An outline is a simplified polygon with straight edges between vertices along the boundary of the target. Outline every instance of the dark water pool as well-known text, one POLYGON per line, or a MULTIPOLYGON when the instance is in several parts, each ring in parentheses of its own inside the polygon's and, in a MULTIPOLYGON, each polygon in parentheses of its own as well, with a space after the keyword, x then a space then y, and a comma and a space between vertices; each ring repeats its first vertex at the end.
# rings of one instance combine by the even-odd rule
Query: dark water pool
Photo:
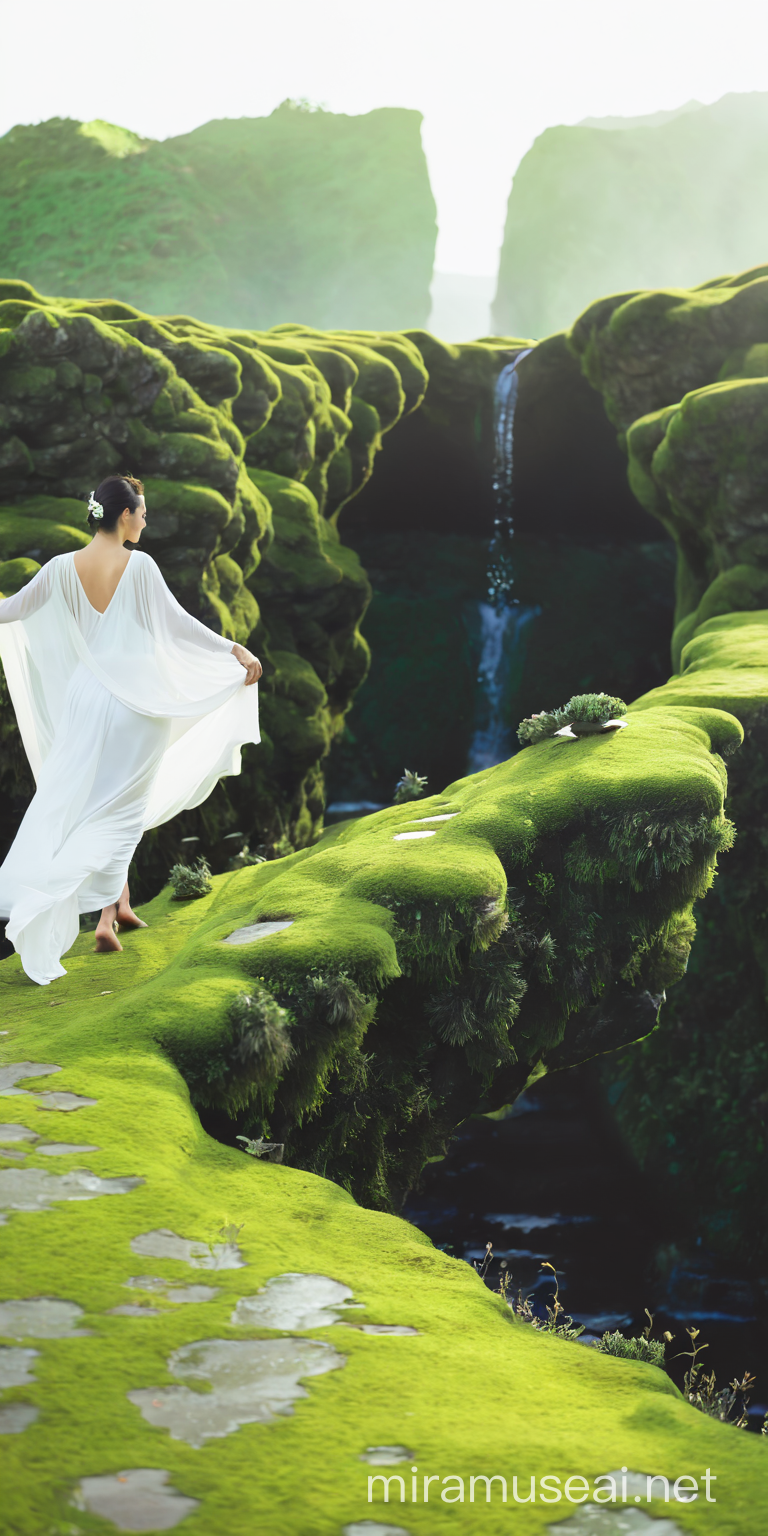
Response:
MULTIPOLYGON (((471 1119, 459 1129, 444 1160, 425 1169, 420 1189, 410 1197, 403 1214, 450 1254, 479 1264, 490 1241, 494 1257, 485 1282, 495 1290, 505 1269, 511 1272, 513 1286, 534 1297, 534 1309, 542 1315, 553 1294, 552 1276, 540 1266, 546 1260, 557 1268, 561 1300, 575 1321, 586 1324, 585 1338, 598 1337, 605 1329, 638 1335, 646 1323, 645 1306, 654 1314, 654 1337, 669 1329, 676 1337, 666 1356, 690 1348, 686 1327, 697 1327, 708 1347, 701 1359, 716 1371, 718 1388, 748 1370, 757 1378, 750 1403, 750 1426, 760 1429, 768 1400, 768 1336, 758 1283, 707 1252, 664 1195, 642 1175, 620 1137, 603 1100, 594 1066, 588 1066, 543 1079, 503 1120, 471 1119)), ((680 1386, 687 1360, 670 1363, 670 1374, 680 1386)))

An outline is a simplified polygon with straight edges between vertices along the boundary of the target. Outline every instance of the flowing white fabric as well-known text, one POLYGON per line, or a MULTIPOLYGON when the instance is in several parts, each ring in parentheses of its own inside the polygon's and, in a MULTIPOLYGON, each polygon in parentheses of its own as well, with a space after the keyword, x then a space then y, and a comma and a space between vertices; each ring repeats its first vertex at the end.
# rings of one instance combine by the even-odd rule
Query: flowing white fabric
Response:
POLYGON ((42 985, 66 973, 59 960, 77 937, 80 915, 117 901, 127 878, 128 866, 143 831, 205 801, 220 776, 240 773, 242 744, 259 741, 257 684, 245 685, 245 670, 232 654, 232 643, 188 615, 170 592, 155 561, 145 551, 133 550, 108 608, 100 614, 88 601, 69 552, 52 558, 19 593, 0 602, 0 654, 22 739, 36 782, 36 791, 0 872, 0 916, 9 919, 6 931, 28 976, 42 985))

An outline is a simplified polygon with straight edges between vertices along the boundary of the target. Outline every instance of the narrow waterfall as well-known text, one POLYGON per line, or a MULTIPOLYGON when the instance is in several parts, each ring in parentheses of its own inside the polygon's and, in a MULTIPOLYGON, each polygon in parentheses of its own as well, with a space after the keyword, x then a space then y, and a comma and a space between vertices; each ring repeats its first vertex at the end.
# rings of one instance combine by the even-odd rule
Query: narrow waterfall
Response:
POLYGON ((478 671, 478 693, 475 728, 469 750, 468 771, 475 772, 505 760, 511 753, 511 726, 505 715, 505 702, 520 678, 524 661, 526 632, 531 621, 541 610, 537 607, 522 607, 513 595, 514 577, 511 546, 514 532, 512 507, 513 483, 514 422, 519 383, 517 367, 532 349, 523 349, 501 370, 496 383, 494 402, 494 452, 493 485, 495 503, 494 530, 489 546, 487 576, 487 599, 477 605, 480 628, 480 657, 478 671))

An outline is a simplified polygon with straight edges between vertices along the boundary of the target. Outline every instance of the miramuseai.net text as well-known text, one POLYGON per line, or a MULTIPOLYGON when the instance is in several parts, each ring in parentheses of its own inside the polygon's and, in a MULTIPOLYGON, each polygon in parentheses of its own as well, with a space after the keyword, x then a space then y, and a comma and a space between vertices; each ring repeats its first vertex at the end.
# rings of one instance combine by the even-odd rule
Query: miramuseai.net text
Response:
POLYGON ((631 1471, 626 1468, 590 1479, 582 1475, 529 1477, 479 1474, 471 1476, 426 1474, 414 1466, 405 1474, 380 1473, 368 1476, 368 1502, 455 1503, 536 1503, 554 1504, 564 1501, 579 1505, 584 1502, 638 1504, 653 1502, 688 1504, 702 1497, 709 1503, 717 1502, 712 1486, 718 1480, 709 1467, 699 1475, 682 1474, 673 1479, 631 1471))

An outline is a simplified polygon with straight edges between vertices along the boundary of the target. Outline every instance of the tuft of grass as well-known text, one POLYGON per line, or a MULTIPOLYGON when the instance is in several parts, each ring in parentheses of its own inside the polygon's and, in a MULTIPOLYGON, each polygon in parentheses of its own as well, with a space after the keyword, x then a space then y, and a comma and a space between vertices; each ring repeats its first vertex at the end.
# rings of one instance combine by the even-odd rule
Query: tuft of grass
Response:
POLYGON ((169 880, 172 887, 174 900, 192 900, 208 895, 212 889, 210 866, 204 856, 200 856, 192 866, 180 862, 173 865, 169 873, 169 880))
POLYGON ((648 1363, 663 1369, 665 1365, 665 1344, 672 1341, 673 1334, 666 1332, 661 1340, 655 1340, 650 1337, 653 1325, 653 1317, 646 1307, 645 1311, 649 1321, 640 1337, 626 1337, 617 1330, 613 1332, 605 1332, 600 1340, 594 1346, 599 1352, 620 1358, 648 1363))
POLYGON ((518 728, 517 734, 522 746, 531 745, 552 737, 556 731, 575 722, 600 725, 622 717, 627 714, 627 707, 622 699, 602 693, 574 694, 565 706, 551 711, 543 711, 523 720, 518 728))

